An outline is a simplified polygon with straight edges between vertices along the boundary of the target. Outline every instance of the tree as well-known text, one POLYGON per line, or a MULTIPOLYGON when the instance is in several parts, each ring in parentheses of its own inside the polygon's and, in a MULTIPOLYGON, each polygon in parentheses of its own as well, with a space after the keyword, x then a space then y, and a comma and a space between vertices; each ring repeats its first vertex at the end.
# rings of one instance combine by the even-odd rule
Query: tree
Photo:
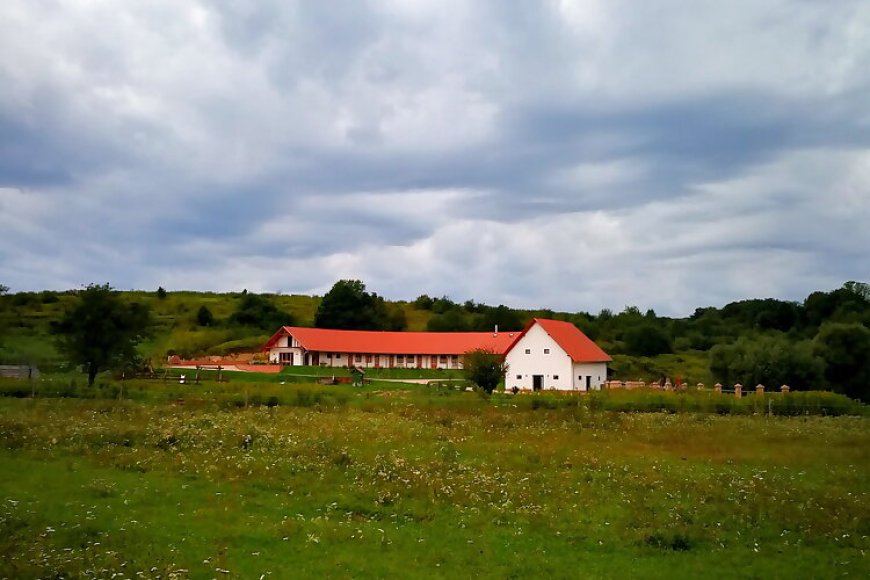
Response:
POLYGON ((870 303, 870 284, 853 281, 849 281, 843 284, 844 289, 853 293, 862 298, 866 302, 870 303))
POLYGON ((91 284, 77 294, 77 301, 61 320, 52 325, 52 330, 58 337, 58 349, 74 364, 82 366, 88 377, 88 386, 92 385, 98 372, 130 364, 137 358, 137 344, 148 335, 151 323, 150 311, 143 304, 126 302, 108 284, 102 285, 91 284))
POLYGON ((628 354, 636 356, 645 356, 649 357, 672 352, 672 345, 669 335, 657 324, 649 322, 645 322, 631 327, 625 332, 624 340, 628 354))
POLYGON ((314 320, 314 326, 320 328, 361 330, 402 330, 404 326, 404 319, 402 315, 391 315, 384 300, 375 293, 366 292, 365 284, 358 280, 339 280, 323 298, 316 312, 314 320))
POLYGON ((431 317, 427 323, 427 331, 432 332, 465 332, 469 330, 469 324, 466 316, 460 309, 456 308, 447 311, 441 314, 436 314, 431 317))
POLYGON ((213 324, 214 318, 212 313, 208 307, 204 305, 201 305, 197 313, 197 322, 199 326, 210 326, 213 324))
POLYGON ((161 286, 159 286, 156 292, 156 297, 160 300, 165 300, 167 296, 167 291, 161 286))
POLYGON ((412 304, 415 309, 420 310, 431 310, 433 305, 433 299, 426 294, 422 294, 416 298, 412 304))
POLYGON ((824 323, 814 339, 815 352, 825 360, 826 364, 825 376, 833 389, 850 397, 867 401, 870 397, 870 329, 858 323, 824 323))
POLYGON ((480 348, 465 353, 463 361, 463 372, 466 379, 472 382, 488 394, 492 393, 508 372, 508 366, 502 356, 489 349, 480 348))
POLYGON ((476 324, 477 331, 492 331, 496 326, 501 331, 519 331, 523 329, 523 323, 518 313, 504 305, 499 305, 498 307, 478 306, 478 308, 483 310, 483 314, 476 324))
POLYGON ((825 361, 815 354, 812 341, 792 342, 782 335, 774 336, 742 337, 732 344, 715 346, 710 352, 710 369, 715 378, 726 384, 740 383, 749 387, 760 383, 771 386, 786 384, 796 389, 811 389, 823 386, 825 361))
POLYGON ((9 292, 9 287, 3 284, 0 284, 0 295, 4 295, 9 292))
POLYGON ((236 309, 229 317, 230 323, 242 326, 249 326, 263 330, 272 331, 282 326, 294 324, 294 319, 292 315, 281 310, 270 300, 266 296, 244 292, 236 309))

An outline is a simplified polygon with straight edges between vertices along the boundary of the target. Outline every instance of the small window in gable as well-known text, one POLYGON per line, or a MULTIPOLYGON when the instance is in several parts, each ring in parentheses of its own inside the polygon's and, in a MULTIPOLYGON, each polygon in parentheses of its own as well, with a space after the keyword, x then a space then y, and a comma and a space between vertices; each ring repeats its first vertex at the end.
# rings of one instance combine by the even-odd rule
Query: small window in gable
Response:
POLYGON ((516 375, 516 379, 519 380, 523 379, 521 374, 517 374, 519 375, 516 375))
POLYGON ((525 349, 525 354, 529 354, 531 353, 531 349, 525 349))
POLYGON ((560 379, 559 378, 559 375, 553 375, 553 379, 556 380, 560 379))
POLYGON ((543 353, 546 354, 550 354, 550 350, 549 348, 545 348, 544 350, 543 348, 543 353))

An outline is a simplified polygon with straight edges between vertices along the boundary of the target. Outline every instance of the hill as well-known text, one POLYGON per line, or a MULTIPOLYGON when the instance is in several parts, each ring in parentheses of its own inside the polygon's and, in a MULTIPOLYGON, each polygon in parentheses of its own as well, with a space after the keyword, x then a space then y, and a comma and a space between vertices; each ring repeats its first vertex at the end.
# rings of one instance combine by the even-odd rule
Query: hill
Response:
MULTIPOLYGON (((618 313, 605 309, 596 314, 581 311, 572 313, 543 310, 522 310, 467 301, 461 305, 446 297, 434 298, 424 295, 412 301, 383 301, 392 321, 409 331, 443 331, 488 330, 498 325, 501 330, 518 330, 535 316, 571 321, 613 356, 612 378, 658 380, 665 377, 688 382, 779 380, 834 387, 838 371, 848 381, 849 363, 863 373, 854 345, 870 335, 870 291, 865 283, 848 282, 839 289, 813 292, 801 303, 768 298, 739 301, 719 307, 702 307, 686 318, 659 317, 651 310, 644 313, 631 305, 618 313), (754 375, 751 366, 767 365, 783 371, 779 374, 754 375), (766 346, 763 354, 757 344, 766 346), (778 359, 760 360, 775 355, 778 359)), ((189 291, 121 291, 124 300, 141 303, 151 310, 155 324, 150 339, 140 346, 141 354, 156 363, 173 354, 186 358, 256 351, 280 324, 312 326, 322 297, 297 295, 193 292, 189 291)), ((51 327, 76 300, 76 291, 0 294, 0 362, 33 363, 48 371, 63 368, 64 362, 53 345, 51 327)))

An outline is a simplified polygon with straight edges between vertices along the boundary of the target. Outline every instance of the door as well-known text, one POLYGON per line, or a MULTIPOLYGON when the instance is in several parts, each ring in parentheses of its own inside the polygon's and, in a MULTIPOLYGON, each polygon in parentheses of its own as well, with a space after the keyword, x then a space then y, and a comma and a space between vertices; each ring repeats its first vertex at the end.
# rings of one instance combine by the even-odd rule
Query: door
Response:
POLYGON ((533 375, 533 391, 541 391, 543 387, 543 379, 544 379, 543 375, 533 375))
POLYGON ((417 355, 417 368, 423 368, 423 355, 417 355))
POLYGON ((591 380, 591 376, 587 376, 585 377, 586 385, 586 390, 588 391, 590 390, 591 380))

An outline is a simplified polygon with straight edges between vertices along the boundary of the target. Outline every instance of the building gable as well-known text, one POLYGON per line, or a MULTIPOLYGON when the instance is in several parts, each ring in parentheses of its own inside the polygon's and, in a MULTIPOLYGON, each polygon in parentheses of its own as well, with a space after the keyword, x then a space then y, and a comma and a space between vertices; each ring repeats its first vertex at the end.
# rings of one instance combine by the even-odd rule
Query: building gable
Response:
POLYGON ((510 353, 522 342, 524 337, 534 328, 542 330, 558 344, 561 350, 575 362, 579 363, 608 362, 612 360, 602 349, 571 323, 562 321, 535 318, 531 321, 508 349, 506 353, 510 353))

